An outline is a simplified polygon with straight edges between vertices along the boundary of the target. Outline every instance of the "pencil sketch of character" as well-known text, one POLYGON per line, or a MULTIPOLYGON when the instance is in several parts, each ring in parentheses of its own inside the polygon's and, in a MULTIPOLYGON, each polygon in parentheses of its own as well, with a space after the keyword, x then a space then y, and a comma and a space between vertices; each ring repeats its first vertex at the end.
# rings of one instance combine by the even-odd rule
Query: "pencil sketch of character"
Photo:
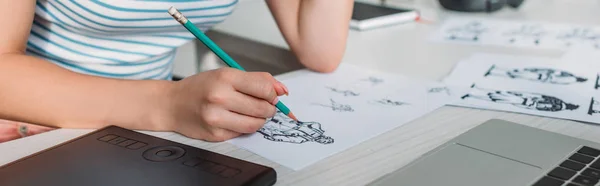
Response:
POLYGON ((372 86, 374 86, 384 82, 384 80, 380 78, 374 77, 370 76, 372 77, 368 77, 367 79, 363 79, 362 81, 366 81, 370 82, 372 86))
POLYGON ((600 113, 600 103, 597 99, 596 101, 592 96, 591 100, 588 110, 588 114, 591 115, 595 114, 600 113))
POLYGON ((330 99, 330 105, 322 104, 314 104, 317 105, 330 108, 334 111, 339 112, 354 112, 354 110, 350 105, 338 103, 332 99, 330 99))
POLYGON ((478 21, 472 21, 464 25, 463 25, 456 27, 447 30, 448 39, 452 40, 473 41, 478 41, 483 33, 487 32, 488 28, 478 21))
POLYGON ((514 91, 492 90, 475 87, 475 85, 471 86, 474 90, 462 97, 462 99, 472 98, 497 103, 506 104, 510 104, 514 106, 526 109, 542 111, 549 112, 554 112, 566 110, 575 110, 579 108, 579 105, 568 103, 558 98, 551 96, 541 94, 537 93, 533 93, 514 91))
POLYGON ((595 86, 594 88, 596 89, 600 88, 600 81, 599 83, 600 79, 600 75, 597 74, 595 86))
POLYGON ((428 88, 428 93, 439 93, 444 92, 448 95, 452 95, 450 91, 447 87, 434 87, 429 89, 428 88))
POLYGON ((276 142, 284 142, 296 144, 301 144, 307 142, 314 142, 322 144, 330 144, 334 143, 334 139, 331 137, 324 134, 325 132, 322 128, 320 123, 316 122, 303 122, 294 120, 288 117, 284 114, 282 112, 278 111, 274 117, 269 119, 261 129, 259 129, 258 133, 262 134, 265 139, 276 142))
POLYGON ((509 38, 509 43, 513 43, 517 42, 517 39, 529 40, 533 40, 533 41, 535 45, 539 45, 542 38, 542 37, 546 35, 547 33, 541 25, 537 24, 531 25, 526 25, 528 24, 524 25, 520 25, 522 26, 517 29, 513 30, 506 31, 508 32, 503 33, 503 35, 509 38))
POLYGON ((383 98, 385 99, 381 99, 373 101, 373 103, 380 104, 378 105, 393 106, 398 106, 409 105, 409 103, 398 101, 394 101, 389 99, 383 98))
POLYGON ((590 28, 585 28, 575 27, 563 33, 557 34, 559 35, 555 38, 562 41, 562 43, 563 41, 565 46, 570 46, 576 44, 588 43, 591 44, 596 47, 600 41, 600 33, 590 28))
POLYGON ((491 76, 506 77, 514 79, 520 79, 534 81, 544 83, 556 84, 565 85, 576 83, 582 83, 587 81, 588 79, 584 77, 577 76, 567 71, 549 68, 516 68, 506 69, 500 68, 493 64, 483 77, 491 76))
POLYGON ((349 90, 342 90, 335 88, 331 87, 327 87, 325 88, 329 89, 333 92, 341 94, 345 96, 359 96, 360 94, 356 92, 349 90))

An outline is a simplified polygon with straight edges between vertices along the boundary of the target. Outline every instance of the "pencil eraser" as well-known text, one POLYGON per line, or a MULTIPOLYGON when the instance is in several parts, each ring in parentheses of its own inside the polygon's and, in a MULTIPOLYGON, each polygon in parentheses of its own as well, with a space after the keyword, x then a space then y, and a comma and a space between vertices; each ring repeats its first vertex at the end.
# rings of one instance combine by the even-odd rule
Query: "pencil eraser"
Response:
POLYGON ((178 12, 177 9, 176 9, 172 6, 168 9, 168 13, 171 15, 173 15, 178 12))

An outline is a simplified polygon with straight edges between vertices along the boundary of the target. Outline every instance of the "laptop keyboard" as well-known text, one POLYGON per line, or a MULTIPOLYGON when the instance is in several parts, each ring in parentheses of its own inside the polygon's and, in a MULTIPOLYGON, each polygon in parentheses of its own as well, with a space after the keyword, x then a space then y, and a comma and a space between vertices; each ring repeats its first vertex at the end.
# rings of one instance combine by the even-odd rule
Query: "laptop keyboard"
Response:
POLYGON ((599 149, 583 146, 565 160, 557 167, 552 170, 534 184, 533 186, 589 186, 587 185, 593 186, 598 184, 600 180, 600 157, 600 151, 599 149))

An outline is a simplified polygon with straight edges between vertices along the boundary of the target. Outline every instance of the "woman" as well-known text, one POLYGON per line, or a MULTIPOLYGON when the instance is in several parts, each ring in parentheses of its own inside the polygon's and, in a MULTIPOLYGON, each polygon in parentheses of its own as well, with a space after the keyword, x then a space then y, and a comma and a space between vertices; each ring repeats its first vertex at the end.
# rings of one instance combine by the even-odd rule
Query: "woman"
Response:
MULTIPOLYGON (((195 38, 166 12, 170 6, 176 7, 190 20, 205 31, 224 20, 235 8, 238 0, 201 1, 188 0, 184 1, 154 0, 145 1, 121 0, 102 1, 24 0, 20 1, 0 0, 0 23, 4 29, 0 30, 0 118, 7 119, 0 122, 0 142, 61 127, 74 128, 98 128, 108 125, 117 125, 125 128, 158 131, 174 131, 189 137, 210 141, 223 141, 242 134, 256 132, 276 111, 273 105, 279 96, 287 93, 287 88, 267 73, 247 72, 226 68, 199 73, 179 81, 171 81, 171 63, 176 48, 195 38)), ((289 0, 266 0, 283 36, 301 63, 308 68, 320 72, 331 72, 339 65, 344 52, 353 1, 289 0)))

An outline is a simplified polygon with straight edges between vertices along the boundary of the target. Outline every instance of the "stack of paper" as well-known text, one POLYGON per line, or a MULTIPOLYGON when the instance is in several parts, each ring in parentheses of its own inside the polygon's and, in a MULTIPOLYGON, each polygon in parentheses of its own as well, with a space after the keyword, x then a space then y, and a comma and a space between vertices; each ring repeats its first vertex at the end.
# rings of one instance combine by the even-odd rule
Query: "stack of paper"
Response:
POLYGON ((469 92, 461 97, 461 101, 451 103, 454 105, 485 109, 508 111, 550 117, 582 121, 587 122, 600 123, 600 96, 597 90, 600 89, 598 71, 588 68, 584 65, 575 65, 563 63, 557 59, 486 54, 478 54, 459 63, 444 82, 450 85, 471 88, 469 92))
POLYGON ((555 23, 525 21, 507 20, 484 18, 452 18, 445 21, 438 31, 433 34, 431 38, 433 41, 465 44, 482 45, 488 45, 514 47, 521 47, 566 50, 573 47, 583 47, 593 49, 600 49, 600 27, 589 25, 559 24, 555 23))
POLYGON ((297 77, 281 81, 290 89, 290 96, 279 98, 289 106, 301 122, 294 121, 282 114, 278 114, 267 122, 264 127, 254 134, 240 137, 229 141, 230 142, 280 164, 296 170, 300 169, 336 153, 347 149, 373 137, 402 125, 444 105, 448 102, 458 99, 460 94, 441 84, 437 83, 411 79, 401 76, 375 72, 346 64, 342 64, 337 71, 331 74, 323 74, 306 71, 301 71, 297 77))

